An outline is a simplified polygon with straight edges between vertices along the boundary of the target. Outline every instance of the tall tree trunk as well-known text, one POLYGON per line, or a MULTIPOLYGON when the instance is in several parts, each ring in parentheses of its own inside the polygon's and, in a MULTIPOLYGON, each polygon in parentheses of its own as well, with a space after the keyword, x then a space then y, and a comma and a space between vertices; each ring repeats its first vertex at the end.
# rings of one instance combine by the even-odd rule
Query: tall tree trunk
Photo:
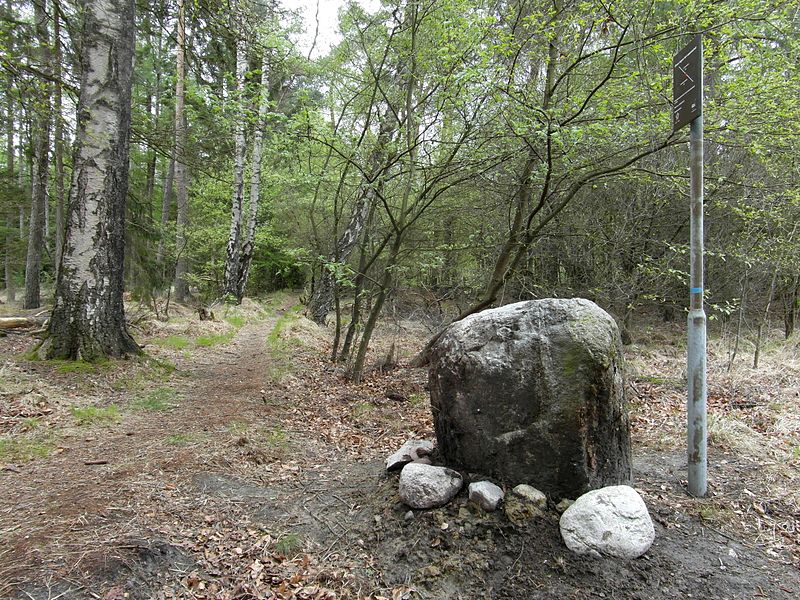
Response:
POLYGON ((328 265, 323 265, 309 306, 309 315, 314 322, 324 325, 333 304, 335 280, 334 275, 335 270, 331 265, 346 263, 363 231, 367 216, 377 197, 376 188, 385 158, 386 147, 395 129, 395 119, 388 109, 381 119, 377 144, 370 156, 369 163, 371 176, 363 180, 347 226, 337 240, 334 250, 328 257, 328 265))
POLYGON ((773 275, 771 279, 770 292, 760 321, 757 328, 757 339, 754 351, 753 364, 753 368, 757 369, 759 365, 764 328, 767 326, 770 308, 775 296, 776 287, 778 275, 778 267, 776 266, 773 271, 773 275))
POLYGON ((798 309, 798 291, 800 288, 800 277, 795 276, 790 282, 788 290, 784 292, 783 296, 784 310, 784 331, 785 339, 789 339, 794 333, 795 326, 798 309))
POLYGON ((5 249, 4 264, 4 276, 6 291, 6 298, 8 302, 12 302, 16 300, 16 292, 14 284, 12 249, 12 246, 14 241, 12 233, 12 218, 10 214, 6 214, 6 222, 5 249))
POLYGON ((162 276, 163 274, 164 246, 169 220, 170 208, 172 204, 173 186, 176 165, 174 156, 176 149, 175 139, 173 134, 173 155, 170 157, 167 171, 164 177, 162 199, 160 232, 156 258, 157 263, 161 266, 162 276))
POLYGON ((244 188, 245 136, 244 80, 247 64, 245 47, 243 40, 237 40, 236 47, 235 100, 238 106, 237 110, 234 135, 234 182, 231 205, 231 218, 226 255, 223 289, 225 295, 239 299, 237 281, 238 276, 243 212, 244 188))
POLYGON ((123 301, 124 231, 128 182, 132 68, 134 48, 134 0, 85 0, 83 38, 81 54, 82 74, 71 195, 61 276, 57 284, 55 306, 50 323, 47 353, 48 358, 95 360, 105 356, 117 357, 141 351, 126 329, 123 301))
POLYGON ((361 240, 360 247, 358 270, 353 282, 353 302, 351 310, 351 319, 346 332, 341 351, 337 357, 335 353, 337 349, 334 345, 333 361, 345 363, 349 360, 351 352, 361 320, 362 299, 366 277, 366 273, 382 249, 373 255, 372 259, 368 261, 367 256, 367 247, 369 243, 369 233, 375 209, 373 205, 368 215, 366 228, 361 240))
POLYGON ((251 175, 249 197, 249 210, 246 234, 240 256, 237 283, 237 298, 240 303, 244 296, 252 260, 255 249, 255 237, 257 225, 257 216, 259 205, 262 154, 263 150, 264 127, 269 106, 269 80, 267 68, 267 55, 265 50, 262 60, 259 96, 258 115, 254 133, 251 154, 251 175))
MULTIPOLYGON (((148 91, 147 100, 147 113, 151 118, 151 126, 154 132, 158 129, 161 107, 161 87, 162 75, 160 69, 155 72, 155 81, 153 87, 148 91)), ((153 206, 157 165, 157 153, 152 146, 148 146, 148 153, 145 194, 149 207, 153 206)), ((161 23, 157 23, 155 27, 157 33, 154 40, 149 39, 151 46, 154 46, 156 60, 160 62, 163 50, 163 40, 161 23)), ((148 28, 148 36, 150 36, 152 31, 152 26, 148 28)))
POLYGON ((188 263, 186 255, 186 231, 188 223, 188 199, 187 178, 185 161, 187 134, 184 115, 185 101, 185 35, 186 17, 185 0, 178 0, 178 20, 176 50, 175 135, 175 183, 177 194, 176 202, 177 206, 176 225, 176 255, 174 283, 175 287, 175 297, 177 301, 184 302, 188 295, 188 285, 186 281, 186 275, 188 268, 188 263))
MULTIPOLYGON (((31 189, 31 207, 25 279, 25 295, 22 307, 28 309, 40 307, 40 283, 42 252, 44 241, 45 220, 49 166, 50 134, 50 83, 46 81, 41 84, 41 96, 35 99, 35 105, 32 130, 33 140, 33 163, 31 189)), ((33 1, 36 36, 38 45, 37 53, 42 69, 48 72, 50 64, 50 47, 47 19, 46 0, 33 1)))
POLYGON ((377 297, 367 320, 350 375, 353 381, 360 382, 363 376, 367 350, 384 303, 391 290, 394 270, 403 244, 410 203, 414 188, 416 176, 417 138, 419 131, 418 119, 415 113, 415 97, 417 86, 420 85, 417 70, 417 39, 419 8, 418 4, 409 4, 406 8, 406 19, 409 23, 411 34, 407 75, 405 83, 405 145, 406 169, 404 187, 397 216, 391 219, 394 231, 394 238, 387 263, 384 269, 377 297))
POLYGON ((63 249, 64 233, 65 197, 64 150, 62 91, 61 79, 62 75, 62 68, 61 64, 63 59, 60 42, 61 32, 61 15, 60 0, 54 0, 53 4, 54 8, 53 14, 54 24, 54 109, 54 116, 55 120, 54 133, 55 183, 56 194, 55 215, 55 272, 57 280, 60 270, 60 266, 63 249))
MULTIPOLYGON (((15 104, 12 93, 13 80, 10 74, 6 78, 6 172, 9 185, 14 181, 15 160, 14 133, 15 111, 15 104)), ((5 220, 6 226, 4 266, 4 273, 7 301, 11 302, 16 300, 16 291, 14 283, 13 262, 13 248, 14 237, 12 233, 12 226, 14 218, 10 205, 7 211, 5 220)), ((6 1, 6 10, 9 17, 13 16, 13 8, 11 0, 6 1)))
POLYGON ((380 283, 378 293, 367 320, 349 376, 354 382, 358 383, 362 380, 368 348, 384 303, 392 285, 393 279, 392 274, 397 263, 397 259, 403 242, 401 234, 396 234, 380 283))

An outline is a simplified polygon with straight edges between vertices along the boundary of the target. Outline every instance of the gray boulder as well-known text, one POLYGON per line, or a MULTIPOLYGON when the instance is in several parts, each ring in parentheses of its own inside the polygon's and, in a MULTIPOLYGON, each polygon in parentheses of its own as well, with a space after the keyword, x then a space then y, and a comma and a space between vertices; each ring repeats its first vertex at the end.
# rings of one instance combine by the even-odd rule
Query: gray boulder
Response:
POLYGON ((411 508, 424 509, 439 507, 445 505, 459 492, 463 485, 463 479, 459 473, 448 468, 417 463, 408 463, 401 472, 399 483, 399 492, 401 500, 411 508))
POLYGON ((451 325, 432 348, 429 378, 432 408, 439 450, 447 464, 470 471, 481 472, 505 481, 533 481, 549 496, 574 498, 592 488, 631 481, 629 422, 624 394, 623 359, 617 326, 613 318, 591 301, 580 299, 546 299, 513 304, 475 314, 451 325))
POLYGON ((642 555, 650 548, 655 536, 653 524, 644 501, 634 489, 628 486, 613 486, 591 491, 578 498, 563 514, 560 519, 560 529, 563 540, 569 549, 578 554, 599 557, 605 556, 628 559, 633 559, 642 555))
POLYGON ((410 439, 403 444, 403 446, 387 458, 386 463, 386 469, 389 471, 398 470, 408 463, 418 461, 429 455, 433 452, 434 444, 428 440, 410 439))
POLYGON ((469 500, 489 512, 495 511, 503 499, 505 494, 499 486, 487 481, 472 482, 468 487, 469 496, 469 500))

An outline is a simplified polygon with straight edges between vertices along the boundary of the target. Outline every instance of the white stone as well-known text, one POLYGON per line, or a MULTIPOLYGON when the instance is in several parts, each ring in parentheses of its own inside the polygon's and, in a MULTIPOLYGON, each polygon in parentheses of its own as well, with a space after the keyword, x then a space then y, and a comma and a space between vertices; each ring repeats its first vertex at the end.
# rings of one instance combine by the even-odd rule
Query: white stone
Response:
POLYGON ((463 484, 463 479, 459 473, 448 468, 417 463, 410 463, 405 466, 401 472, 399 484, 399 491, 401 500, 412 508, 419 509, 435 508, 447 504, 460 490, 463 484))
POLYGON ((560 521, 560 529, 563 540, 569 549, 578 554, 599 557, 607 556, 628 559, 633 559, 642 555, 650 548, 655 536, 654 527, 646 506, 640 495, 632 487, 623 485, 606 487, 588 492, 577 499, 562 515, 560 521))
POLYGON ((512 491, 514 494, 532 504, 537 508, 541 510, 545 510, 547 503, 547 498, 545 494, 539 490, 529 485, 521 484, 514 487, 512 491))
POLYGON ((410 439, 401 448, 387 458, 386 463, 387 471, 398 470, 408 463, 418 461, 432 453, 434 446, 433 442, 426 440, 410 439))
POLYGON ((485 510, 490 512, 496 510, 505 495, 503 491, 499 486, 487 481, 473 482, 469 486, 469 500, 478 505, 485 510))

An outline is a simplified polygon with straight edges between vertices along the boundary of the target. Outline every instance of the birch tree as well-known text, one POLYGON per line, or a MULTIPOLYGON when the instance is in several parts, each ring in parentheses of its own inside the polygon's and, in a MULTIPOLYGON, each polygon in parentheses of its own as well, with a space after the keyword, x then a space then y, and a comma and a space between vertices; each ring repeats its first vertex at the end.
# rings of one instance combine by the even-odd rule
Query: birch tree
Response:
POLYGON ((141 351, 127 330, 123 304, 124 229, 128 181, 132 67, 134 47, 134 0, 85 0, 83 7, 83 32, 81 56, 82 78, 77 114, 76 145, 62 268, 57 284, 55 304, 46 341, 47 358, 95 360, 105 356, 117 357, 141 351))
POLYGON ((239 38, 236 42, 236 49, 235 98, 238 103, 234 126, 234 181, 231 205, 231 219, 226 254, 223 294, 237 298, 237 282, 239 266, 244 195, 245 141, 245 127, 244 82, 247 64, 247 56, 244 39, 239 38))
POLYGON ((261 164, 263 149, 265 123, 269 107, 269 76, 266 50, 262 57, 260 89, 258 96, 258 115, 253 137, 251 152, 251 172, 247 228, 239 258, 236 286, 236 298, 240 303, 244 296, 255 246, 255 242, 262 170, 261 164))

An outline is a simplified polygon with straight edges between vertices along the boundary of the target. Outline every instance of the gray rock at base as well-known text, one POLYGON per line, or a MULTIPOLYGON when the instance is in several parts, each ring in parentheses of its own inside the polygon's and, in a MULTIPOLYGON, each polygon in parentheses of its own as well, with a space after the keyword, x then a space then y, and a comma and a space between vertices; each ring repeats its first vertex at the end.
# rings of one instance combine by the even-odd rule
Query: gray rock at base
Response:
POLYGON ((653 524, 644 501, 634 489, 628 486, 612 486, 588 492, 579 498, 562 514, 560 521, 560 529, 563 540, 569 549, 578 554, 600 557, 605 556, 628 559, 633 559, 642 555, 650 548, 655 536, 653 524))
POLYGON ((386 463, 386 469, 389 471, 398 470, 408 463, 420 460, 429 455, 433 452, 434 446, 433 442, 426 440, 410 439, 403 444, 403 446, 387 458, 386 463))
POLYGON ((480 507, 489 512, 495 511, 503 499, 505 495, 502 489, 498 486, 488 481, 481 481, 470 483, 468 490, 469 492, 469 500, 480 506, 480 507))
POLYGON ((432 409, 439 449, 446 463, 465 470, 481 472, 504 481, 534 481, 541 490, 555 497, 576 497, 592 488, 631 481, 629 422, 624 394, 622 350, 617 327, 612 317, 591 301, 580 299, 546 299, 513 304, 475 314, 451 325, 432 348, 429 378, 432 409))
POLYGON ((412 508, 419 509, 433 508, 445 505, 459 492, 463 485, 463 479, 459 473, 448 468, 417 463, 409 463, 401 470, 399 485, 399 492, 401 500, 412 508))

